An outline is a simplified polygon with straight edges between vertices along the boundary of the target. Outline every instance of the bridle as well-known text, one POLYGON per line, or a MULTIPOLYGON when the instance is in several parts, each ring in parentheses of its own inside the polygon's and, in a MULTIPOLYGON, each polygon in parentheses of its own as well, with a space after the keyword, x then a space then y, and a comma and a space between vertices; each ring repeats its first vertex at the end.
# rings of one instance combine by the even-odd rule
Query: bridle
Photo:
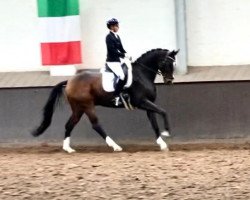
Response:
POLYGON ((137 61, 135 63, 139 64, 140 66, 146 69, 159 75, 163 75, 162 74, 158 69, 157 71, 152 69, 146 65, 143 64, 137 61))
MULTIPOLYGON (((159 75, 162 75, 163 76, 162 72, 158 69, 157 71, 152 69, 146 65, 137 61, 135 63, 139 64, 140 66, 146 69, 155 73, 159 75)), ((169 56, 166 56, 165 60, 169 59, 170 60, 174 63, 176 62, 176 60, 168 55, 169 56)))

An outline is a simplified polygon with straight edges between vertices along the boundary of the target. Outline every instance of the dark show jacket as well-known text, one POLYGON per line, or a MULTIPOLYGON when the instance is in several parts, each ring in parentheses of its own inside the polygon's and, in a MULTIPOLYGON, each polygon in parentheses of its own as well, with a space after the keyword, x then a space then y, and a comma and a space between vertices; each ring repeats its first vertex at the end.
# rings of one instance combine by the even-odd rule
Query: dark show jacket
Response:
POLYGON ((114 33, 110 32, 106 37, 107 54, 107 58, 106 61, 109 62, 120 62, 120 58, 124 58, 125 56, 126 51, 124 49, 119 36, 117 38, 114 33))

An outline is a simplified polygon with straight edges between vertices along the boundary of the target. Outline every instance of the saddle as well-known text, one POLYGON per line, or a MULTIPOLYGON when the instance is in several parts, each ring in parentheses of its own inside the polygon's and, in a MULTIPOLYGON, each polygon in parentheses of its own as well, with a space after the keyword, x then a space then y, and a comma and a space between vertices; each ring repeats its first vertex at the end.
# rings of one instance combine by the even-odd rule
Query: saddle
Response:
MULTIPOLYGON (((106 63, 104 67, 102 68, 100 72, 102 73, 102 85, 103 89, 107 92, 114 92, 115 90, 115 86, 118 82, 119 81, 119 77, 113 71, 110 66, 106 63)), ((126 61, 122 63, 122 69, 125 76, 124 80, 125 82, 124 89, 128 88, 131 86, 133 77, 132 76, 132 67, 130 63, 127 63, 126 61)))
MULTIPOLYGON (((102 77, 102 83, 103 89, 107 92, 114 92, 116 87, 116 86, 120 80, 120 77, 112 70, 110 66, 106 63, 104 68, 101 69, 102 77)), ((115 97, 112 101, 112 104, 117 107, 119 107, 123 104, 126 109, 130 110, 134 109, 133 108, 130 102, 130 96, 126 92, 122 92, 119 96, 115 97)), ((130 63, 123 62, 121 65, 122 71, 123 69, 124 78, 122 82, 125 82, 124 85, 123 89, 126 89, 130 87, 132 83, 132 67, 130 63)), ((119 64, 121 63, 116 63, 119 64)), ((119 67, 121 66, 116 66, 119 67)))

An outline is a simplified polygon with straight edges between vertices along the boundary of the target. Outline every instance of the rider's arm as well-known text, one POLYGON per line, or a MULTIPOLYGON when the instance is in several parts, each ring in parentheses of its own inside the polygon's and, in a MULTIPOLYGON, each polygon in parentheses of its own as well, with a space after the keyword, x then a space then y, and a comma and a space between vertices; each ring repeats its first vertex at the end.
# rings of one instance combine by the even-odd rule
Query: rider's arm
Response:
MULTIPOLYGON (((125 54, 125 53, 128 53, 124 49, 122 44, 122 42, 121 42, 121 45, 119 49, 119 51, 125 54)), ((122 41, 120 40, 120 41, 122 41)), ((119 36, 118 36, 119 37, 119 36)), ((119 39, 120 39, 120 38, 119 39)))
POLYGON ((116 49, 115 41, 110 37, 106 37, 106 42, 107 48, 109 52, 120 57, 124 58, 126 52, 123 51, 125 51, 124 48, 121 52, 119 48, 119 52, 117 48, 116 49))

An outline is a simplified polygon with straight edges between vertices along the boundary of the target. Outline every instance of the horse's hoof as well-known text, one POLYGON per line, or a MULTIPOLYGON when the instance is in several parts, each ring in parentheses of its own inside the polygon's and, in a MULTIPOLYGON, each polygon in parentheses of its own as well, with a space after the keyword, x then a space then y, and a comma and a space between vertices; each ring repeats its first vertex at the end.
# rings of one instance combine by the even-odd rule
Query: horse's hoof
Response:
POLYGON ((156 141, 156 143, 161 147, 159 148, 163 151, 164 149, 164 151, 168 151, 168 147, 166 143, 166 141, 165 143, 161 137, 159 137, 156 141))
POLYGON ((117 147, 113 147, 113 148, 115 152, 119 152, 123 150, 120 146, 115 146, 117 147))
POLYGON ((119 152, 117 151, 122 151, 122 148, 118 145, 108 136, 106 138, 106 142, 108 145, 109 146, 113 148, 113 150, 119 152))
POLYGON ((165 137, 170 137, 170 135, 169 131, 165 130, 166 131, 161 132, 161 135, 165 137))
POLYGON ((68 148, 64 148, 62 149, 68 153, 75 153, 76 151, 70 147, 66 147, 68 148))
POLYGON ((164 146, 166 147, 160 147, 160 150, 163 151, 169 151, 169 150, 168 146, 164 146))
POLYGON ((160 150, 163 151, 168 151, 169 150, 167 144, 165 143, 166 144, 161 144, 160 146, 160 150))

